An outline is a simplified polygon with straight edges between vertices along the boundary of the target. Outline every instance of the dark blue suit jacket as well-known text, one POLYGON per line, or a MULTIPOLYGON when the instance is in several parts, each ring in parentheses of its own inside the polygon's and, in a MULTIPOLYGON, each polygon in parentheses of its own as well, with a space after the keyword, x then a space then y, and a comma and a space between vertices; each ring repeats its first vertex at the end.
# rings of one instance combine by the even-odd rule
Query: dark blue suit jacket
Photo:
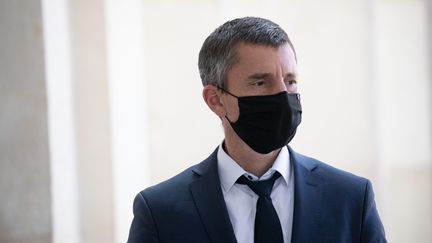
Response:
MULTIPOLYGON (((136 196, 133 207, 134 217, 130 230, 128 243, 151 243, 155 242, 166 243, 235 243, 236 239, 230 221, 221 188, 217 167, 217 149, 207 159, 164 182, 146 189, 136 196)), ((297 153, 288 147, 294 171, 294 208, 292 238, 291 243, 323 242, 327 243, 386 242, 383 227, 376 208, 371 184, 368 180, 337 169, 316 160, 297 153)))

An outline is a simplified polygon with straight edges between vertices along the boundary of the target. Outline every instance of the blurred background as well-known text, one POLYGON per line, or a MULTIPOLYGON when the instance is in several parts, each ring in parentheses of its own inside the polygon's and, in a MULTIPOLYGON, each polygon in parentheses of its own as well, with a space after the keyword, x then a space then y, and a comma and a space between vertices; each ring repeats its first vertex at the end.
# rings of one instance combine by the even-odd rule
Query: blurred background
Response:
POLYGON ((371 180, 375 190, 377 206, 385 227, 389 242, 432 242, 432 44, 432 0, 182 0, 0 0, 0 242, 107 243, 126 242, 132 215, 132 199, 141 189, 166 179, 207 157, 222 142, 223 134, 219 119, 208 109, 201 97, 202 87, 197 68, 198 52, 205 38, 217 27, 229 19, 246 16, 259 16, 273 20, 285 29, 296 47, 300 77, 299 83, 304 111, 303 120, 291 145, 295 150, 371 180))

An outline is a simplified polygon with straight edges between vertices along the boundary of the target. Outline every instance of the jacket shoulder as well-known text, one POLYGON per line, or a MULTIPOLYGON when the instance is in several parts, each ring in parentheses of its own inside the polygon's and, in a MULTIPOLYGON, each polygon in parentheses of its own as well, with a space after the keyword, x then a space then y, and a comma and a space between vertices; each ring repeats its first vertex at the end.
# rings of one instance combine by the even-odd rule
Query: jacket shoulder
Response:
POLYGON ((329 186, 335 190, 340 190, 350 192, 364 192, 368 183, 370 183, 368 179, 346 171, 332 166, 324 162, 317 159, 294 152, 297 162, 302 166, 308 169, 311 173, 315 173, 321 177, 323 183, 327 186, 329 186))
POLYGON ((190 194, 186 192, 188 192, 190 183, 199 177, 194 171, 194 168, 198 165, 195 165, 190 167, 176 175, 170 178, 155 185, 149 187, 141 191, 140 194, 145 198, 152 200, 162 199, 165 201, 170 201, 170 199, 177 200, 182 197, 190 194))
POLYGON ((194 181, 200 178, 203 174, 212 173, 216 173, 217 167, 217 147, 211 155, 204 160, 199 163, 192 166, 186 169, 182 172, 178 174, 173 177, 148 188, 139 193, 145 196, 156 198, 164 198, 165 201, 169 201, 170 198, 176 198, 178 199, 185 195, 189 195, 189 193, 184 193, 189 190, 189 185, 194 181))

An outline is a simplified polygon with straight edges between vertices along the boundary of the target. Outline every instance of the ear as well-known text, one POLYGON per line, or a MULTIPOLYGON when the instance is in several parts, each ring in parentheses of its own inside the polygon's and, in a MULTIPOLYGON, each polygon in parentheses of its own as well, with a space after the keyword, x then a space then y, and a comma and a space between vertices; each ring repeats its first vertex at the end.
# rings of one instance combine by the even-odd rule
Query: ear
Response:
POLYGON ((210 109, 219 117, 223 117, 226 115, 226 111, 225 111, 223 102, 221 99, 220 95, 221 93, 216 86, 212 85, 205 85, 202 94, 204 100, 210 109))

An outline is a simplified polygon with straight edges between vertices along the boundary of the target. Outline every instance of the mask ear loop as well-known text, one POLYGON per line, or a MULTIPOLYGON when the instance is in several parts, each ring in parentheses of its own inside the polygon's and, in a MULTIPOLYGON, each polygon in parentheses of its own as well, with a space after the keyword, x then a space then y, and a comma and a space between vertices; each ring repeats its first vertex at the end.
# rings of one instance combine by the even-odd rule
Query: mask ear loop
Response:
MULTIPOLYGON (((224 92, 225 92, 230 95, 238 99, 239 97, 233 94, 228 91, 217 85, 216 86, 217 88, 224 92)), ((229 122, 231 124, 233 124, 232 120, 231 122, 230 120, 227 116, 226 114, 225 117, 229 122)))
POLYGON ((216 87, 224 92, 225 92, 232 96, 236 98, 240 98, 239 97, 233 94, 219 86, 216 86, 216 87))

